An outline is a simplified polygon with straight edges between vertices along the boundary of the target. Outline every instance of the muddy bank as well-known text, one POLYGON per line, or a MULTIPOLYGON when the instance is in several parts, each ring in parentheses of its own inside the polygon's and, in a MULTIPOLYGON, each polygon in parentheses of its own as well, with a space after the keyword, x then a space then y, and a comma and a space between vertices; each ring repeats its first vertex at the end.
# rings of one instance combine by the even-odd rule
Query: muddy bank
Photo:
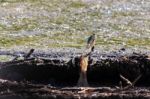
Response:
POLYGON ((14 60, 5 62, 0 62, 0 99, 16 98, 14 99, 35 98, 39 99, 46 98, 55 99, 59 98, 63 99, 67 98, 78 99, 76 98, 95 99, 99 98, 104 99, 149 99, 150 97, 150 93, 149 89, 150 83, 150 61, 149 54, 145 53, 132 53, 128 54, 117 52, 118 53, 105 54, 95 53, 90 56, 89 60, 89 64, 87 72, 87 76, 88 82, 90 87, 76 87, 77 82, 79 77, 79 59, 80 53, 73 54, 68 52, 69 53, 53 53, 49 54, 41 53, 33 53, 30 55, 24 52, 18 57, 17 55, 8 53, 4 53, 2 54, 14 56, 14 60), (128 80, 132 83, 128 88, 127 81, 121 78, 121 76, 128 80), (136 82, 137 76, 139 78, 136 82), (21 60, 20 57, 24 57, 21 60))
POLYGON ((2 83, 1 81, 0 86, 0 98, 3 99, 10 99, 8 98, 19 99, 34 98, 41 99, 45 98, 52 99, 57 99, 59 98, 64 99, 68 98, 75 99, 83 98, 81 99, 100 99, 98 98, 105 99, 142 99, 149 99, 149 96, 150 92, 149 87, 137 87, 130 89, 121 91, 115 88, 111 87, 55 87, 48 85, 36 84, 32 84, 28 82, 22 82, 18 83, 16 82, 6 81, 2 83))
MULTIPOLYGON (((30 81, 50 83, 50 84, 55 85, 64 83, 64 85, 68 85, 69 84, 71 86, 75 85, 79 76, 79 57, 78 53, 74 58, 71 54, 68 53, 64 54, 60 53, 58 54, 49 54, 50 57, 44 57, 43 58, 44 54, 38 54, 38 56, 34 56, 24 60, 18 60, 7 62, 1 62, 0 67, 0 77, 4 79, 19 81, 26 80, 30 81), (66 56, 65 57, 68 55, 67 59, 62 57, 66 56)), ((92 85, 118 85, 119 81, 121 80, 120 75, 122 75, 132 81, 141 74, 143 75, 137 84, 147 86, 149 86, 150 82, 150 60, 148 55, 147 54, 137 53, 134 53, 130 54, 101 54, 96 54, 90 57, 88 69, 87 74, 88 82, 92 85)))

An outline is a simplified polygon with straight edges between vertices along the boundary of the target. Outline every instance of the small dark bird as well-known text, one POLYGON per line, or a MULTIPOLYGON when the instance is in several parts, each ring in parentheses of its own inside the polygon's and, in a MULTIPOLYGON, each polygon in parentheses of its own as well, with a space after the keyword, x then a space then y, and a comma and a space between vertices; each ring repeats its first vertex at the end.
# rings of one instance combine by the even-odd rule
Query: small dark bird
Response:
POLYGON ((89 48, 93 48, 94 44, 95 45, 96 36, 97 35, 93 34, 88 38, 87 43, 87 44, 86 48, 89 49, 89 48))

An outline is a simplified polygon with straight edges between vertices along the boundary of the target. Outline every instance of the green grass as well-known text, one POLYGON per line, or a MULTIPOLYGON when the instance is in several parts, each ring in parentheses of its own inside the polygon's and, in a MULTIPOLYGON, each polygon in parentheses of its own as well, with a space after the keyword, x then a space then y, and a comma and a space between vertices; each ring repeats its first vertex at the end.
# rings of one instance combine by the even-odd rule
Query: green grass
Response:
POLYGON ((1 38, 0 41, 0 45, 4 47, 10 47, 16 45, 22 45, 32 42, 40 40, 41 37, 37 36, 33 36, 35 37, 22 37, 16 38, 18 37, 14 38, 9 37, 1 38))
POLYGON ((6 55, 0 55, 0 62, 3 62, 10 61, 13 57, 6 55))
POLYGON ((79 0, 80 1, 75 1, 71 2, 69 6, 75 8, 79 8, 86 7, 88 5, 86 4, 83 2, 82 2, 79 0))
MULTIPOLYGON (((42 48, 46 47, 51 48, 58 48, 67 47, 76 48, 80 48, 86 44, 85 38, 94 33, 98 35, 96 45, 98 47, 102 47, 109 48, 111 50, 110 46, 116 46, 116 48, 124 42, 127 47, 134 48, 136 45, 140 47, 146 48, 150 48, 149 44, 150 42, 149 38, 150 36, 150 22, 149 15, 146 14, 146 11, 150 8, 148 7, 141 11, 142 7, 138 10, 133 9, 128 11, 129 10, 119 11, 113 10, 113 6, 117 4, 122 4, 119 0, 104 2, 99 4, 97 3, 87 3, 83 1, 77 0, 18 0, 2 0, 0 6, 0 13, 5 14, 0 17, 5 19, 6 23, 0 21, 0 48, 5 48, 12 49, 16 46, 20 46, 28 48, 29 47, 42 48), (107 8, 112 12, 108 14, 103 12, 103 10, 107 12, 107 8), (16 8, 21 8, 23 12, 16 11, 16 8), (29 33, 25 35, 21 35, 22 31, 29 33), (6 9, 7 14, 2 12, 6 9), (101 8, 96 8, 98 4, 101 8), (143 22, 143 25, 138 22, 143 22), (39 31, 38 34, 34 32, 39 31), (118 32, 120 34, 114 34, 118 32), (135 35, 141 35, 140 37, 135 35)), ((134 3, 136 6, 140 6, 140 4, 135 4, 136 0, 134 3)), ((132 2, 126 0, 127 4, 132 2)))
POLYGON ((136 45, 137 46, 146 46, 150 44, 150 39, 148 38, 144 38, 146 39, 129 39, 127 43, 129 44, 127 45, 134 46, 136 45))
POLYGON ((126 17, 132 16, 133 17, 139 14, 137 13, 139 12, 129 12, 131 11, 127 12, 123 12, 119 11, 118 12, 114 11, 112 15, 112 18, 121 17, 121 16, 126 17))

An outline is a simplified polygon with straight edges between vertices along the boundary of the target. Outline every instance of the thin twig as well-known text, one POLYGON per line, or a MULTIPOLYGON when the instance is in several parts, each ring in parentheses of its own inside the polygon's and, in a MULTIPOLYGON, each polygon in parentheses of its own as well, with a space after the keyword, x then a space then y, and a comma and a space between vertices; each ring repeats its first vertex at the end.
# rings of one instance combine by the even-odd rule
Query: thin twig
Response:
POLYGON ((34 51, 34 49, 31 49, 25 56, 24 58, 26 59, 29 58, 34 51))
POLYGON ((136 85, 135 84, 142 76, 142 74, 140 74, 132 83, 132 85, 136 85))
POLYGON ((123 88, 125 90, 130 88, 134 86, 138 80, 142 77, 142 74, 140 74, 132 83, 132 85, 127 85, 127 86, 123 88))
POLYGON ((130 81, 126 78, 124 76, 120 75, 120 78, 124 81, 129 85, 132 85, 131 81, 130 81))
POLYGON ((122 81, 119 82, 120 87, 121 91, 123 89, 122 82, 122 81))

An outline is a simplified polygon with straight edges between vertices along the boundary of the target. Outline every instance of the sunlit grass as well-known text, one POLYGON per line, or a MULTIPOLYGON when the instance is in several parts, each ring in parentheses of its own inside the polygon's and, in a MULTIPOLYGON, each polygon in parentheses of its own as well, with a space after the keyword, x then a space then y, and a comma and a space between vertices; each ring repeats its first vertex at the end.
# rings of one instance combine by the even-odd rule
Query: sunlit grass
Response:
POLYGON ((134 46, 136 45, 137 46, 146 46, 150 44, 150 39, 148 38, 144 38, 146 39, 129 39, 127 43, 129 44, 127 45, 134 46))
POLYGON ((131 11, 127 12, 123 12, 119 11, 118 12, 114 11, 112 14, 112 18, 121 17, 121 16, 126 17, 133 16, 131 17, 136 16, 139 14, 136 12, 129 12, 131 11))
POLYGON ((83 2, 82 2, 79 0, 80 1, 75 1, 71 2, 69 6, 74 8, 78 8, 85 7, 88 5, 86 4, 83 2))
POLYGON ((5 37, 0 39, 0 46, 6 47, 10 47, 14 45, 23 45, 27 43, 36 41, 40 40, 40 37, 39 36, 36 36, 32 37, 17 37, 19 38, 15 37, 11 38, 13 37, 5 37))
MULTIPOLYGON (((85 38, 94 33, 98 35, 96 45, 98 47, 104 46, 105 47, 112 45, 113 46, 119 46, 123 43, 125 43, 127 47, 134 47, 135 45, 140 46, 146 47, 150 47, 149 45, 150 41, 148 37, 150 36, 150 27, 149 29, 150 22, 148 14, 145 18, 145 12, 142 10, 127 10, 119 11, 113 10, 112 6, 116 6, 114 2, 120 2, 119 0, 113 1, 105 2, 101 4, 92 4, 79 0, 1 0, 0 9, 7 9, 7 13, 0 17, 5 18, 6 23, 2 21, 0 24, 0 47, 12 48, 15 46, 32 47, 45 48, 43 47, 54 48, 68 47, 75 48, 80 48, 86 44, 85 38), (22 8, 22 12, 14 11, 17 8, 22 8), (21 35, 22 31, 29 33, 27 34, 21 35), (143 25, 140 24, 139 21, 143 23, 143 25), (21 34, 18 37, 17 34, 21 34), (35 32, 38 31, 38 33, 35 32)), ((127 2, 131 3, 128 0, 127 2)))
POLYGON ((13 57, 6 55, 0 55, 0 62, 3 62, 10 61, 13 57))

